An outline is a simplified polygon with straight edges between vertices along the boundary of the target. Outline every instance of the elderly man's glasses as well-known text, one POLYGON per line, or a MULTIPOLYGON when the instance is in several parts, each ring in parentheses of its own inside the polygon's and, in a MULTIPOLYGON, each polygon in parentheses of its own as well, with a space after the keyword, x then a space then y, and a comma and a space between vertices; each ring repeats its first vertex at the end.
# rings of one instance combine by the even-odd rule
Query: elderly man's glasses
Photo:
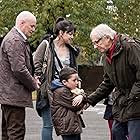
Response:
POLYGON ((104 37, 102 37, 97 40, 93 42, 92 41, 93 46, 98 44, 102 39, 104 37))

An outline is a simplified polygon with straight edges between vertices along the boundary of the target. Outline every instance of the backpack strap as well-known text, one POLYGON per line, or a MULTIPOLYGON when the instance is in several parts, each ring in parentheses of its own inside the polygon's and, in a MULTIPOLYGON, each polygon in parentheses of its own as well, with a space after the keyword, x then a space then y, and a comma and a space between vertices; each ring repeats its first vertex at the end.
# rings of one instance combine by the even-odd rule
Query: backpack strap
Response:
MULTIPOLYGON (((54 58, 56 58, 56 60, 61 70, 63 67, 63 66, 60 60, 57 55, 56 51, 54 49, 54 58)), ((59 74, 59 72, 56 66, 57 65, 54 65, 55 72, 56 72, 58 76, 59 74)), ((58 78, 56 77, 55 76, 54 74, 54 77, 55 78, 58 78)))
POLYGON ((60 68, 62 69, 63 67, 61 62, 57 55, 55 49, 54 51, 54 55, 57 60, 58 63, 60 68))
POLYGON ((44 75, 46 72, 47 63, 46 65, 48 51, 49 46, 49 42, 46 40, 43 41, 46 43, 46 46, 44 50, 43 64, 42 71, 44 75))

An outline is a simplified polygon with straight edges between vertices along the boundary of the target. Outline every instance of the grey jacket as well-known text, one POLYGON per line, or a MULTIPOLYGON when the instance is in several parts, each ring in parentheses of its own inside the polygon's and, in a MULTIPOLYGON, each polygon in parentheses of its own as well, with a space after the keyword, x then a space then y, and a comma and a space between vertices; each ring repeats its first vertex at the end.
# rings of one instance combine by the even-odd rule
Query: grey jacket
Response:
POLYGON ((32 75, 32 68, 31 61, 30 48, 28 43, 19 33, 15 28, 12 28, 10 32, 4 38, 0 48, 0 104, 4 104, 9 105, 23 107, 33 107, 32 102, 32 96, 31 92, 35 90, 36 88, 36 84, 34 79, 32 75))

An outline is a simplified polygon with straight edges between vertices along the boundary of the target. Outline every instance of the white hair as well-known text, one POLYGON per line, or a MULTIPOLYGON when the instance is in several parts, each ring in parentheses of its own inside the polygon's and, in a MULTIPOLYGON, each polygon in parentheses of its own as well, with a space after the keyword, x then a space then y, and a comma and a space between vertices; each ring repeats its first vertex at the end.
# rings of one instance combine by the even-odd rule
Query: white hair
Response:
POLYGON ((114 39, 114 37, 116 33, 116 31, 115 31, 107 25, 105 24, 100 24, 98 25, 92 29, 92 30, 90 34, 90 38, 92 39, 94 35, 95 36, 98 38, 101 38, 105 36, 108 36, 112 39, 114 39))
POLYGON ((16 18, 16 26, 18 26, 18 25, 22 20, 27 21, 31 19, 37 20, 36 19, 36 18, 31 12, 27 11, 23 11, 20 13, 19 14, 16 18))

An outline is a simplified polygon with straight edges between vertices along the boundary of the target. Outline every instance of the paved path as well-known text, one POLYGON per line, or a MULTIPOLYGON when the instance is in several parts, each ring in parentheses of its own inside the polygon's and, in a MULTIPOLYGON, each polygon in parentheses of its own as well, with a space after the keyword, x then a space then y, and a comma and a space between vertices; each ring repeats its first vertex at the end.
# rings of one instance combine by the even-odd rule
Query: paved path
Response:
MULTIPOLYGON (((88 108, 85 112, 84 110, 83 118, 85 122, 86 126, 87 127, 83 129, 82 138, 82 140, 109 140, 109 132, 108 128, 107 123, 106 121, 102 119, 104 110, 104 105, 100 104, 96 105, 96 107, 92 107, 88 108)), ((36 111, 32 109, 27 109, 26 112, 27 112, 26 119, 26 133, 25 140, 41 140, 40 136, 42 123, 41 118, 37 116, 36 111)), ((54 140, 61 140, 61 137, 56 136, 54 131, 54 140)), ((0 136, 1 134, 1 127, 0 129, 0 136)), ((0 119, 1 117, 1 111, 0 113, 0 119)), ((1 135, 0 138, 1 140, 1 135)))

